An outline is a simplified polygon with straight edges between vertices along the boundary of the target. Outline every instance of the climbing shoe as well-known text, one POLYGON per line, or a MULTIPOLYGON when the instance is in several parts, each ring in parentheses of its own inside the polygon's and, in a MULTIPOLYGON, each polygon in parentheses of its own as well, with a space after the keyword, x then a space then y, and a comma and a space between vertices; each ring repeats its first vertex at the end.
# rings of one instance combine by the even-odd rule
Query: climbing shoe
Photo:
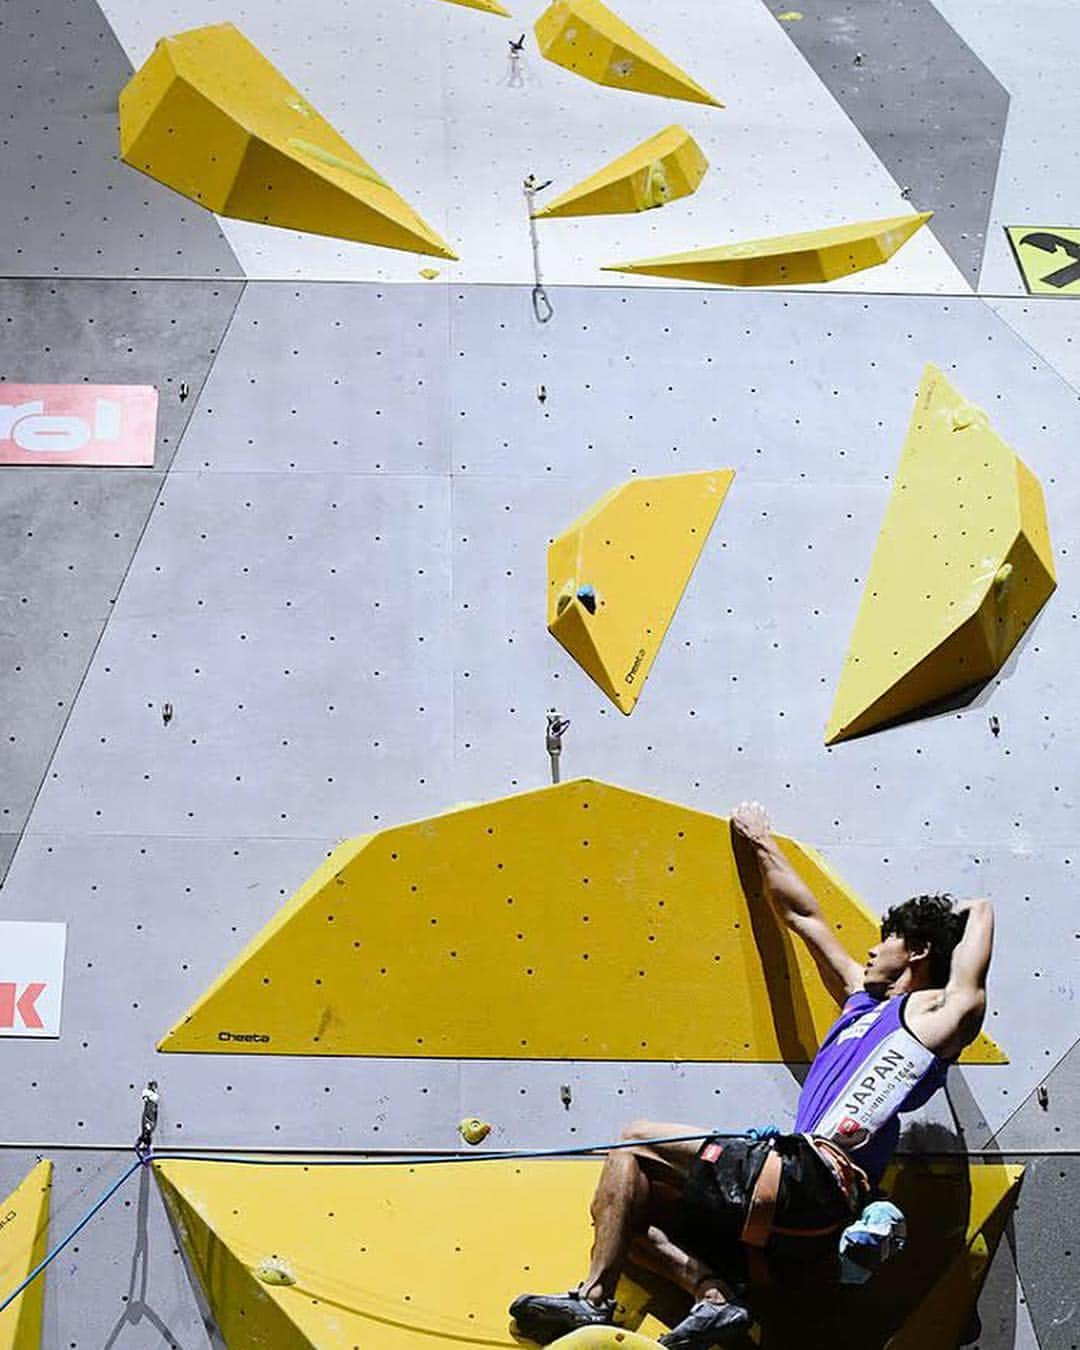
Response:
POLYGON ((576 1289, 564 1295, 523 1294, 514 1300, 509 1310, 520 1331, 530 1339, 545 1345, 580 1327, 614 1324, 615 1303, 612 1298, 596 1304, 585 1297, 576 1289))
POLYGON ((736 1340, 750 1328, 751 1319, 746 1309, 733 1303, 702 1300, 694 1304, 686 1318, 659 1338, 659 1343, 671 1350, 708 1350, 714 1346, 723 1346, 736 1340))

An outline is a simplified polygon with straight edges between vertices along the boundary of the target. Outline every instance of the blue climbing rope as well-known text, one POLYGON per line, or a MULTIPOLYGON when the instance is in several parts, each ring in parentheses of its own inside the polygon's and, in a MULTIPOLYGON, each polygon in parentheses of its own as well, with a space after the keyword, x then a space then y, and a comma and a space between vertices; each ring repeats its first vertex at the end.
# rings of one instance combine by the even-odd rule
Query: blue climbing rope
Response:
POLYGON ((137 1170, 144 1165, 144 1157, 138 1157, 124 1173, 107 1190, 84 1216, 23 1280, 15 1290, 4 1299, 0 1306, 0 1314, 36 1279, 82 1230, 99 1211, 137 1170))
POLYGON ((512 1150, 498 1152, 401 1155, 335 1155, 331 1157, 212 1154, 166 1148, 154 1151, 154 1161, 195 1161, 269 1166, 411 1166, 450 1163, 508 1161, 579 1156, 630 1148, 672 1143, 695 1142, 714 1137, 729 1138, 744 1137, 744 1132, 725 1134, 712 1131, 702 1131, 698 1133, 619 1141, 613 1143, 582 1145, 558 1149, 512 1150))
POLYGON ((742 1137, 708 1131, 689 1134, 620 1141, 604 1144, 582 1145, 556 1149, 515 1150, 469 1154, 456 1153, 384 1156, 380 1155, 338 1155, 326 1157, 208 1154, 167 1148, 159 1150, 140 1149, 138 1157, 95 1203, 80 1220, 46 1255, 43 1259, 0 1304, 0 1314, 47 1268, 139 1168, 155 1161, 189 1161, 267 1166, 413 1166, 449 1163, 505 1161, 576 1156, 658 1144, 696 1142, 711 1137, 742 1137))
POLYGON ((78 1222, 46 1255, 43 1259, 0 1304, 0 1314, 45 1270, 140 1167, 159 1160, 180 1160, 269 1166, 386 1166, 390 1165, 409 1166, 462 1162, 474 1162, 578 1156, 644 1145, 696 1141, 709 1137, 712 1131, 693 1134, 661 1137, 594 1145, 583 1145, 560 1149, 510 1151, 475 1154, 437 1154, 393 1157, 364 1155, 309 1158, 301 1156, 283 1157, 260 1155, 203 1154, 178 1150, 142 1151, 126 1171, 115 1181, 78 1222))

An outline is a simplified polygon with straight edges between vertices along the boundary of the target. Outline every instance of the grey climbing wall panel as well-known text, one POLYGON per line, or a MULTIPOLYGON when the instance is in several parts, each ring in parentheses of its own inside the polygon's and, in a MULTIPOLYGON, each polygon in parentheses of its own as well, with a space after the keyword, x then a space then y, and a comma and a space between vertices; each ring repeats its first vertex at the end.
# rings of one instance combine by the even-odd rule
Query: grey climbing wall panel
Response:
MULTIPOLYGON (((1041 1158, 1029 1167, 1015 1221, 1015 1248, 1022 1280, 1042 1350, 1074 1350, 1080 1343, 1077 1321, 1080 1281, 1080 1157, 1080 1040, 1041 1078, 996 1136, 995 1145, 1004 1153, 1045 1148, 1059 1151, 1058 1155, 1041 1158)), ((1073 1003, 1068 983, 1059 985, 1061 1015, 1074 1033, 1076 1020, 1068 1015, 1073 1003)))
POLYGON ((1049 1156, 1029 1160, 1014 1223, 1016 1257, 1031 1316, 1041 1350, 1076 1350, 1080 1343, 1077 1319, 1080 1308, 1080 1245, 1077 1241, 1080 1206, 1080 1158, 1073 1156, 1049 1156))
POLYGON ((0 837, 0 886, 2 886, 2 879, 6 874, 11 859, 18 844, 19 835, 14 833, 2 833, 0 837))
POLYGON ((4 771, 0 778, 0 830, 17 840, 157 494, 240 293, 242 282, 180 284, 159 282, 48 281, 24 279, 0 282, 0 379, 20 383, 146 383, 158 385, 160 397, 155 467, 143 470, 13 467, 0 468, 0 511, 6 544, 6 583, 0 602, 4 637, 0 665, 4 771))
MULTIPOLYGON (((978 282, 1009 106, 1008 91, 929 0, 905 0, 901 5, 868 0, 820 0, 783 27, 916 207, 936 212, 930 227, 972 286, 978 282)), ((788 6, 769 0, 773 12, 788 12, 788 6)))
POLYGON ((1026 1296, 1018 1278, 1013 1253, 1014 1240, 1010 1229, 1000 1243, 987 1275, 978 1303, 978 1336, 972 1344, 975 1350, 1039 1350, 1039 1344, 1033 1328, 1026 1296))
POLYGON ((1070 305, 1058 306, 1033 299, 1002 299, 987 301, 998 315, 1080 395, 1080 324, 1075 307, 1070 305))
POLYGON ((428 474, 449 472, 449 388, 455 362, 443 359, 450 330, 449 307, 459 292, 427 286, 255 285, 248 286, 191 425, 177 470, 272 473, 428 474))
MULTIPOLYGON (((209 1337, 182 1263, 166 1213, 151 1175, 144 1171, 129 1179, 120 1192, 47 1273, 42 1350, 179 1350, 221 1350, 209 1337)), ((129 1166, 133 1155, 89 1150, 38 1150, 0 1148, 0 1197, 7 1195, 44 1156, 54 1163, 49 1235, 54 1242, 74 1226, 97 1199, 129 1166)), ((130 1120, 133 1134, 137 1126, 137 1109, 130 1120)))
MULTIPOLYGON (((22 834, 2 895, 4 916, 69 923, 63 1038, 6 1042, 1 1195, 54 1143, 54 1239, 128 1163, 144 1082, 162 1082, 160 1142, 214 1147, 457 1148, 460 1116, 486 1115, 499 1148, 601 1142, 629 1116, 674 1117, 730 1129, 792 1117, 801 1066, 158 1057, 154 1042, 341 838, 546 781, 542 714, 553 704, 572 719, 562 766, 719 813, 744 794, 766 799, 782 827, 813 843, 874 908, 931 887, 993 895, 1001 922, 988 1025, 1012 1063, 957 1072, 924 1117, 952 1144, 1030 1151, 1021 1208, 986 1282, 978 1350, 1076 1350, 1076 1160, 1052 1152, 1077 1147, 1076 920, 1078 711, 1069 681, 1080 660, 1077 572, 1079 379, 1069 307, 963 299, 662 289, 553 289, 554 323, 536 326, 525 287, 239 283, 241 268, 213 217, 117 162, 115 98, 131 67, 95 3, 9 0, 0 13, 0 129, 5 157, 0 246, 0 282, 0 379, 151 382, 162 392, 159 443, 152 471, 0 470, 5 583, 0 590, 0 877, 22 834), (923 362, 939 362, 1039 474, 1046 490, 1061 587, 1003 672, 965 708, 827 751, 820 738, 923 362), (739 473, 632 720, 620 719, 542 628, 547 539, 620 478, 720 466, 739 473)), ((724 74, 712 183, 735 182, 765 234, 889 185, 818 84, 813 69, 914 204, 936 210, 933 228, 967 279, 977 279, 1010 97, 930 2, 823 1, 776 37, 765 9, 754 7, 756 66, 724 74)), ((72 1350, 213 1350, 154 1186, 136 1177, 49 1274, 44 1345, 72 1350)), ((503 79, 505 34, 484 15, 394 2, 353 16, 393 30, 373 47, 372 98, 398 97, 393 41, 447 76, 442 98, 479 89, 481 128, 515 96, 473 78, 490 51, 503 79)), ((1063 47, 1032 64, 1008 5, 942 0, 941 8, 1016 96, 1027 62, 1025 137, 1062 124, 1063 47)), ((455 157, 425 188, 469 226, 460 242, 517 281, 527 242, 480 220, 507 184, 467 179, 455 157)), ((252 0, 233 17, 270 37, 284 32, 314 93, 341 91, 339 6, 323 5, 291 46, 295 16, 252 0)), ((244 226, 235 235, 268 276, 351 274, 345 246, 244 226)), ((424 119, 418 140, 410 90, 401 116, 351 109, 363 147, 385 117, 429 167, 473 119, 424 119)), ((599 92, 568 85, 568 99, 598 99, 595 118, 560 121, 558 170, 592 157, 597 135, 631 143, 599 92)), ((111 5, 129 50, 216 12, 111 5)), ((547 131, 536 90, 561 75, 533 61, 513 145, 547 131)), ((1067 179, 1018 153, 1007 179, 1067 200, 1067 179)), ((929 263, 903 271, 905 287, 953 288, 929 263)), ((587 277, 602 253, 581 244, 566 275, 587 277)), ((657 245, 674 218, 660 211, 637 223, 657 245)))
POLYGON ((1004 1151, 1031 1148, 1052 1140, 1056 1148, 1080 1150, 1080 1040, 1057 1063, 1047 1069, 1041 1080, 998 1132, 994 1143, 1004 1151))
POLYGON ((1 276, 243 276, 241 269, 214 216, 120 163, 116 97, 133 70, 96 0, 7 0, 0 11, 0 124, 3 128, 4 161, 0 269, 1 276))
MULTIPOLYGON (((744 793, 768 799, 784 827, 815 844, 877 909, 927 886, 994 893, 1010 923, 1068 924, 1071 914, 1074 706, 1060 697, 1059 672, 1080 660, 1080 623, 1068 601, 1078 492, 1067 473, 1080 422, 1076 397, 982 302, 646 291, 560 293, 557 326, 539 334, 521 290, 452 292, 441 310, 423 287, 401 295, 402 325, 375 287, 250 283, 85 682, 8 884, 20 915, 55 919, 60 895, 73 904, 67 1036, 57 1045, 11 1047, 12 1128, 29 1141, 44 1109, 59 1142, 116 1142, 127 1116, 124 1085, 154 1071, 153 1043, 339 838, 544 782, 543 710, 554 702, 574 719, 563 766, 720 813, 744 793), (1063 590, 1002 674, 971 707, 825 752, 821 731, 924 359, 939 360, 1034 466, 1046 486, 1063 590), (628 476, 718 465, 740 473, 633 719, 616 719, 540 623, 546 540, 611 483, 628 476), (118 971, 109 957, 118 931, 141 957, 118 971), (337 365, 335 334, 348 343, 349 374, 337 365), (349 378, 360 395, 352 408, 335 381, 349 378)), ((304 1063, 175 1056, 160 1067, 178 1137, 231 1143, 447 1145, 460 1104, 492 1115, 508 1144, 610 1132, 627 1105, 740 1124, 749 1087, 783 1117, 793 1107, 797 1081, 782 1067, 583 1067, 570 1114, 559 1105, 560 1066, 304 1063), (303 1098, 328 1110, 279 1111, 274 1104, 303 1098)), ((1071 943, 1025 947, 997 970, 991 1029, 1013 1057, 1010 1066, 964 1072, 976 1105, 967 1142, 976 1147, 1006 1120, 1071 1040, 1053 1016, 1076 959, 1071 943)))

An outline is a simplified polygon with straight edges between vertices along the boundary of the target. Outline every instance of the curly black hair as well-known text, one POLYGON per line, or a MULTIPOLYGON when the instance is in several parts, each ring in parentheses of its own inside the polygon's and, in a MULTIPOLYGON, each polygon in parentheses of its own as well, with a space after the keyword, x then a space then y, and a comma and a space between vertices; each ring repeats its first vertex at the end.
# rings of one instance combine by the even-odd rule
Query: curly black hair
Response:
POLYGON ((883 940, 891 935, 899 935, 911 951, 929 950, 929 970, 932 987, 942 987, 948 982, 953 950, 962 936, 966 925, 967 913, 957 914, 951 894, 917 895, 889 909, 881 920, 881 936, 883 940))

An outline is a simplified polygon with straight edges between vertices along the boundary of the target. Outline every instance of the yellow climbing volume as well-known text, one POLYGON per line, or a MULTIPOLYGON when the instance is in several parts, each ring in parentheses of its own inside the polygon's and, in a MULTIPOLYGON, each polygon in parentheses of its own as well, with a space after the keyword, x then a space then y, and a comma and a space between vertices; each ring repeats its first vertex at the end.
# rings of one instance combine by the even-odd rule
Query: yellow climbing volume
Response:
POLYGON ((121 155, 124 161, 220 215, 452 259, 452 250, 282 75, 231 23, 222 23, 162 38, 119 96, 121 155))
POLYGON ((560 1161, 454 1163, 436 1166, 269 1166, 167 1161, 154 1164, 158 1183, 229 1350, 353 1350, 414 1350, 420 1343, 514 1348, 508 1329, 507 1305, 524 1287, 559 1288, 567 1281, 567 1253, 585 1253, 589 1239, 589 1202, 598 1164, 560 1161), (293 1284, 266 1284, 255 1272, 270 1261, 291 1273, 293 1284))
POLYGON ((961 1158, 930 1160, 914 1157, 892 1164, 883 1181, 883 1189, 906 1216, 909 1243, 904 1253, 881 1269, 869 1284, 856 1291, 855 1306, 849 1310, 852 1325, 860 1321, 860 1312, 899 1327, 886 1343, 885 1350, 955 1350, 972 1321, 983 1281, 1018 1198, 1024 1167, 993 1162, 977 1163, 961 1158))
POLYGON ((556 198, 534 214, 537 218, 637 212, 661 206, 696 192, 708 168, 708 162, 697 143, 684 127, 673 125, 634 148, 556 198))
MULTIPOLYGON (((44 1258, 47 1248, 52 1163, 45 1159, 38 1164, 0 1206, 0 1298, 6 1297, 44 1258)), ((41 1350, 45 1276, 40 1276, 0 1314, 0 1350, 41 1350)))
MULTIPOLYGON (((466 808, 342 843, 160 1042, 161 1050, 265 1054, 640 1060, 809 1061, 836 1013, 807 952, 772 921, 767 907, 747 897, 727 820, 590 780, 578 780, 466 808)), ((862 952, 877 939, 876 921, 813 850, 786 839, 781 845, 852 952, 862 952)), ((964 1056, 972 1062, 1001 1062, 998 1048, 983 1037, 964 1056)))
POLYGON ((598 84, 719 107, 723 106, 706 90, 598 0, 555 0, 535 23, 535 31, 541 52, 548 60, 598 84))
POLYGON ((911 714, 984 681, 997 672, 1055 588, 1056 578, 1042 490, 1037 477, 993 431, 984 412, 968 403, 936 367, 926 367, 845 659, 825 737, 830 744, 911 714))
MULTIPOLYGON (((564 1288, 587 1259, 591 1235, 588 1210, 601 1165, 595 1160, 508 1160, 432 1165, 306 1166, 302 1161, 272 1165, 160 1160, 153 1169, 190 1263, 229 1350, 411 1350, 421 1343, 514 1348, 505 1309, 519 1292, 564 1288)), ((1015 1200, 1018 1169, 953 1160, 942 1166, 907 1160, 892 1168, 885 1184, 909 1217, 909 1249, 885 1267, 852 1301, 863 1316, 846 1321, 865 1330, 859 1350, 878 1348, 898 1324, 889 1350, 956 1350, 948 1330, 970 1314, 978 1287, 954 1281, 943 1288, 953 1262, 969 1253, 990 1259, 1015 1200), (926 1321, 922 1299, 942 1322, 926 1321)), ((650 1307, 650 1292, 624 1278, 616 1295, 627 1310, 623 1324, 654 1336, 667 1328, 650 1307)), ((567 1340, 567 1349, 603 1350, 588 1330, 567 1340)), ((622 1350, 638 1350, 638 1338, 627 1334, 622 1350)))
POLYGON ((745 287, 825 283, 886 262, 933 214, 921 213, 750 241, 606 266, 603 270, 668 277, 674 279, 745 287))
POLYGON ((720 508, 735 476, 732 469, 631 480, 612 489, 549 545, 547 624, 551 633, 624 715, 632 712, 720 508))

